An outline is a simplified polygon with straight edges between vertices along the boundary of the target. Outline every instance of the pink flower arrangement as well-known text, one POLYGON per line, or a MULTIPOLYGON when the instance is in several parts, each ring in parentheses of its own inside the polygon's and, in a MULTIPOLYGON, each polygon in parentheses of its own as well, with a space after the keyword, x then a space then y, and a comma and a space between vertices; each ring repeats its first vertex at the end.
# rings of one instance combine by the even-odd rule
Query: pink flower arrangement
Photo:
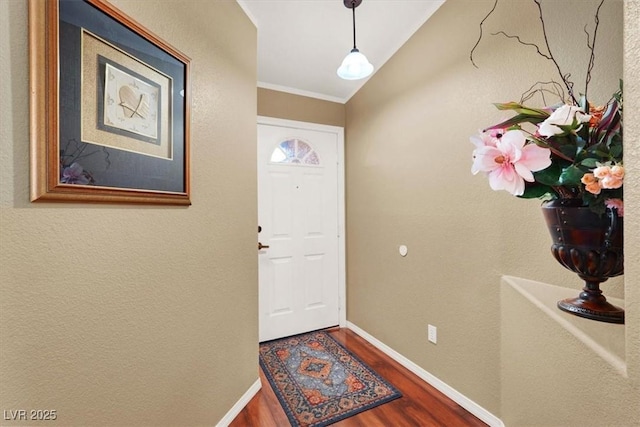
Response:
MULTIPOLYGON (((587 89, 595 57, 594 52, 598 22, 598 14, 603 2, 598 6, 595 16, 596 25, 591 35, 587 30, 587 44, 591 51, 584 93, 578 100, 574 94, 573 83, 568 80, 570 73, 563 73, 549 47, 541 5, 538 0, 533 0, 539 9, 546 46, 546 52, 535 44, 523 42, 519 37, 500 32, 494 34, 517 40, 522 45, 535 47, 539 55, 553 62, 568 93, 566 97, 561 85, 557 82, 537 83, 524 93, 520 102, 499 103, 494 105, 500 110, 508 110, 516 113, 513 117, 486 128, 478 135, 470 138, 474 145, 472 174, 485 173, 493 190, 504 190, 521 198, 540 198, 544 200, 563 199, 578 199, 581 205, 590 207, 594 212, 602 214, 608 209, 616 209, 619 216, 623 216, 623 183, 625 173, 623 163, 623 103, 622 84, 605 105, 596 106, 587 101, 587 89), (535 95, 540 95, 543 102, 549 93, 557 95, 561 102, 552 106, 532 107, 524 104, 535 95)), ((481 34, 469 57, 473 64, 473 51, 482 38, 482 23, 494 12, 497 0, 494 7, 480 24, 481 34)))
POLYGON ((562 199, 581 199, 584 205, 599 213, 603 213, 607 207, 617 209, 620 216, 623 212, 622 205, 624 174, 622 136, 622 90, 618 90, 606 105, 602 114, 596 117, 585 112, 589 109, 566 104, 540 109, 527 107, 518 103, 495 104, 500 110, 514 110, 517 114, 512 118, 490 127, 470 139, 474 145, 472 174, 485 173, 493 190, 505 190, 514 195, 525 198, 562 199))

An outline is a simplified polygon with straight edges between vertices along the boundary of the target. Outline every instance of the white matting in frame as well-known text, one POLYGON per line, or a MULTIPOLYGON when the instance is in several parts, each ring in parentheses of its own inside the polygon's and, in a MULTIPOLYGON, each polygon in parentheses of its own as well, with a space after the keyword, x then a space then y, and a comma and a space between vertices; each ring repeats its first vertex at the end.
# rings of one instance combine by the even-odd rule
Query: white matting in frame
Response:
POLYGON ((159 110, 159 102, 160 94, 159 87, 149 84, 124 71, 109 63, 105 63, 105 86, 103 101, 103 121, 105 125, 153 139, 158 140, 159 110))
POLYGON ((172 156, 171 111, 172 79, 166 75, 135 58, 88 31, 82 29, 82 52, 81 135, 82 141, 150 156, 172 160, 172 156))

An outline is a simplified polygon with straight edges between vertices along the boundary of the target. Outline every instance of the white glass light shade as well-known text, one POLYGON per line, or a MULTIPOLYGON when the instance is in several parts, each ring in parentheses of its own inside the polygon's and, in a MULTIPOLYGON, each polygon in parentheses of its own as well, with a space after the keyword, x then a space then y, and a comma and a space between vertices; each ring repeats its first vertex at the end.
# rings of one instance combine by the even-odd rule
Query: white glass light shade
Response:
POLYGON ((354 48, 345 58, 340 66, 337 70, 337 73, 340 78, 348 80, 356 80, 364 78, 370 75, 373 70, 373 65, 367 60, 366 56, 359 52, 358 48, 354 48))

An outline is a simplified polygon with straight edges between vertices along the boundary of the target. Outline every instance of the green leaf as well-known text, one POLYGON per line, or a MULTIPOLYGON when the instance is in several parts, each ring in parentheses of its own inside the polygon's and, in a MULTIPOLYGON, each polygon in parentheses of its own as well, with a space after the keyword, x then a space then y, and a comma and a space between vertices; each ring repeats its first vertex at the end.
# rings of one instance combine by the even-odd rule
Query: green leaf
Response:
POLYGON ((565 185, 578 185, 581 183, 581 179, 585 172, 576 165, 571 165, 563 170, 560 175, 559 180, 560 184, 565 185))
POLYGON ((577 147, 575 145, 571 144, 564 144, 559 147, 560 152, 566 156, 572 159, 576 157, 576 151, 577 147))
POLYGON ((582 138, 583 137, 577 136, 575 144, 576 144, 576 155, 579 155, 582 151, 586 145, 586 141, 582 138))
POLYGON ((512 126, 517 125, 521 123, 528 122, 534 124, 542 123, 545 119, 541 117, 535 117, 528 115, 523 114, 519 114, 515 116, 502 122, 487 128, 483 131, 500 128, 508 128, 512 126))
POLYGON ((517 197, 527 199, 538 198, 542 198, 549 195, 549 196, 554 193, 551 187, 546 185, 536 184, 531 184, 527 183, 523 195, 517 197))
POLYGON ((542 171, 535 172, 533 173, 535 181, 541 184, 548 186, 559 186, 559 178, 562 171, 561 167, 556 163, 554 163, 542 171))
POLYGON ((594 168, 598 165, 596 165, 597 159, 592 158, 588 158, 583 160, 579 163, 583 166, 589 168, 594 168))
POLYGON ((508 103, 494 103, 497 109, 502 110, 513 110, 520 114, 538 117, 545 119, 551 115, 545 110, 528 107, 518 103, 514 102, 510 102, 508 103))
POLYGON ((531 141, 537 145, 544 148, 548 148, 552 146, 551 145, 548 140, 545 139, 535 135, 528 135, 527 138, 530 142, 531 141))
POLYGON ((602 145, 598 145, 598 146, 591 147, 588 151, 591 155, 598 159, 602 162, 607 161, 610 159, 610 153, 606 146, 603 149, 602 145))
POLYGON ((572 125, 555 125, 558 127, 561 129, 562 129, 563 133, 557 136, 564 136, 573 134, 573 132, 575 129, 576 128, 572 125))
POLYGON ((610 155, 615 158, 621 158, 623 150, 622 143, 618 143, 615 141, 611 143, 610 150, 610 155))
POLYGON ((588 205, 591 210, 597 214, 602 215, 605 213, 606 208, 604 200, 602 197, 583 197, 583 200, 586 199, 588 205))

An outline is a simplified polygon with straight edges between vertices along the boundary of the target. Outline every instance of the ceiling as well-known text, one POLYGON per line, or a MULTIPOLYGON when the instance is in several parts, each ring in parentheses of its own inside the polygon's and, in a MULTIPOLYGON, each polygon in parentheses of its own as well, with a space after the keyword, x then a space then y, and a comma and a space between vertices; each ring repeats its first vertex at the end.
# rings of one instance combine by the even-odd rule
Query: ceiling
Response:
MULTIPOLYGON (((344 5, 343 0, 236 0, 258 29, 258 86, 337 102, 345 103, 367 80, 348 81, 340 79, 335 72, 353 45, 352 11, 344 5)), ((356 9, 356 45, 374 66, 374 74, 446 0, 364 0, 356 9)))

